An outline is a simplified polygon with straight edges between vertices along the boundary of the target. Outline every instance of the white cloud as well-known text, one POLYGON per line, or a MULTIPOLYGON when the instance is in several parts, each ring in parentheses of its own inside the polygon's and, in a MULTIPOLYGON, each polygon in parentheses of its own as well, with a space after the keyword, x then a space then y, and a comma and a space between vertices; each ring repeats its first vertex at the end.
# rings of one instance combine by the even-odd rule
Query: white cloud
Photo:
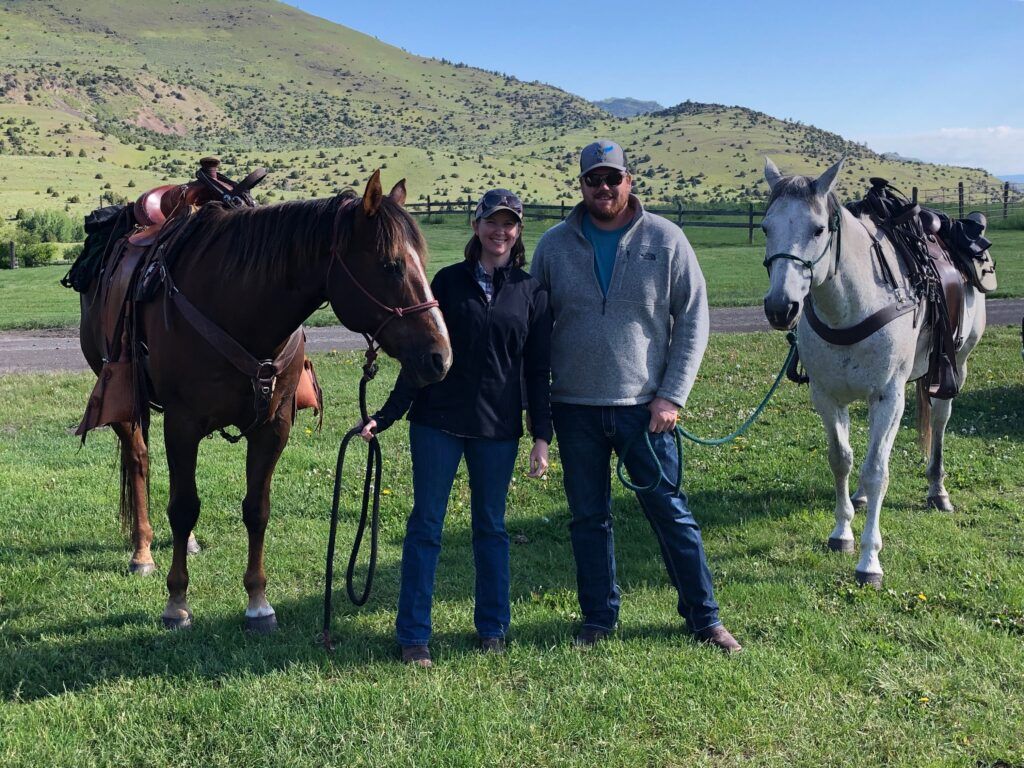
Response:
POLYGON ((998 174, 1024 173, 1024 128, 1005 126, 996 126, 985 128, 941 128, 934 131, 916 133, 864 135, 861 139, 877 152, 895 151, 901 155, 931 162, 982 168, 998 174))

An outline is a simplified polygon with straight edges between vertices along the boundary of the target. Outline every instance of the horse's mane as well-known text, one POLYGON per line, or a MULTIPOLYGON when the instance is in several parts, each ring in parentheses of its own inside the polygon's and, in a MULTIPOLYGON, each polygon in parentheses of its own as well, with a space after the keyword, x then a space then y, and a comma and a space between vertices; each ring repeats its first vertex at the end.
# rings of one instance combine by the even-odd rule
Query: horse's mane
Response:
MULTIPOLYGON (((352 234, 352 222, 360 200, 352 190, 348 189, 331 198, 286 202, 255 208, 232 208, 220 203, 207 203, 187 223, 185 229, 175 241, 167 259, 173 261, 179 251, 202 253, 201 259, 214 261, 217 272, 225 279, 291 279, 296 272, 315 263, 333 246, 339 254, 344 254, 352 234)), ((413 247, 425 262, 427 250, 423 237, 409 215, 396 203, 385 195, 373 220, 376 224, 374 245, 378 254, 395 257, 403 243, 413 247)))
MULTIPOLYGON (((775 183, 768 201, 768 207, 779 198, 784 197, 792 198, 806 202, 816 211, 821 211, 820 199, 814 187, 815 178, 795 175, 781 178, 775 183)), ((842 207, 836 193, 830 191, 827 196, 827 213, 830 218, 842 207)))

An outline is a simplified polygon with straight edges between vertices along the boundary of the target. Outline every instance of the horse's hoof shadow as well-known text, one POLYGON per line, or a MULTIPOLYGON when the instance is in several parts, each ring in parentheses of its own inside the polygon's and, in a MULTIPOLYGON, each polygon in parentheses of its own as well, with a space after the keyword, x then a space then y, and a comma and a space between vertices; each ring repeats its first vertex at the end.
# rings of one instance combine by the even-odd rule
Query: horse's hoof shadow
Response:
POLYGON ((853 554, 855 551, 855 543, 853 539, 839 539, 830 537, 827 542, 827 547, 830 552, 846 554, 853 554))
POLYGON ((172 631, 186 630, 191 629, 193 616, 190 611, 186 615, 173 617, 163 616, 161 618, 164 629, 172 631))
POLYGON ((272 613, 265 616, 245 616, 245 628, 248 633, 264 635, 274 633, 278 628, 276 614, 272 613))
POLYGON ((945 512, 953 512, 955 509, 948 495, 931 495, 927 497, 927 507, 930 509, 934 509, 945 512))
POLYGON ((855 571, 855 576, 858 586, 863 587, 871 587, 877 590, 881 588, 883 580, 883 575, 879 573, 867 573, 859 571, 855 571))
POLYGON ((136 576, 146 576, 156 572, 156 564, 153 562, 146 562, 140 563, 134 562, 130 562, 128 568, 129 574, 136 576))

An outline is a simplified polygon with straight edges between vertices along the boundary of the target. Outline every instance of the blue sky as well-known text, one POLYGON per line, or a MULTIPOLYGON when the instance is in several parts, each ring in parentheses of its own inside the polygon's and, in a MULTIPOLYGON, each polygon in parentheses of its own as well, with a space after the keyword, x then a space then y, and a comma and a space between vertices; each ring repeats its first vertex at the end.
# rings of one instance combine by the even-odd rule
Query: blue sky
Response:
POLYGON ((796 2, 792 0, 697 2, 686 0, 640 0, 620 4, 523 0, 501 4, 383 0, 373 3, 290 0, 290 4, 420 55, 443 58, 552 84, 589 99, 623 96, 655 100, 667 107, 688 99, 746 106, 780 117, 800 120, 866 143, 873 148, 932 161, 979 166, 1000 174, 1024 173, 1024 0, 879 0, 796 2))

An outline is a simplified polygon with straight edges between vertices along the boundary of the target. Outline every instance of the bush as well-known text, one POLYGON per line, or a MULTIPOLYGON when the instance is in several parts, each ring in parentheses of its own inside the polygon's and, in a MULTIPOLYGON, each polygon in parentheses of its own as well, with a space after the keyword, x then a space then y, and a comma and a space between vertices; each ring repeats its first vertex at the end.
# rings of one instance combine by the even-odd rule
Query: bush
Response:
POLYGON ((29 237, 32 241, 45 243, 54 242, 77 242, 85 240, 85 234, 82 220, 74 218, 60 210, 30 211, 20 222, 20 227, 29 237))
POLYGON ((58 243, 46 242, 28 245, 18 249, 18 259, 20 264, 26 267, 35 267, 50 264, 64 257, 64 249, 58 243))

